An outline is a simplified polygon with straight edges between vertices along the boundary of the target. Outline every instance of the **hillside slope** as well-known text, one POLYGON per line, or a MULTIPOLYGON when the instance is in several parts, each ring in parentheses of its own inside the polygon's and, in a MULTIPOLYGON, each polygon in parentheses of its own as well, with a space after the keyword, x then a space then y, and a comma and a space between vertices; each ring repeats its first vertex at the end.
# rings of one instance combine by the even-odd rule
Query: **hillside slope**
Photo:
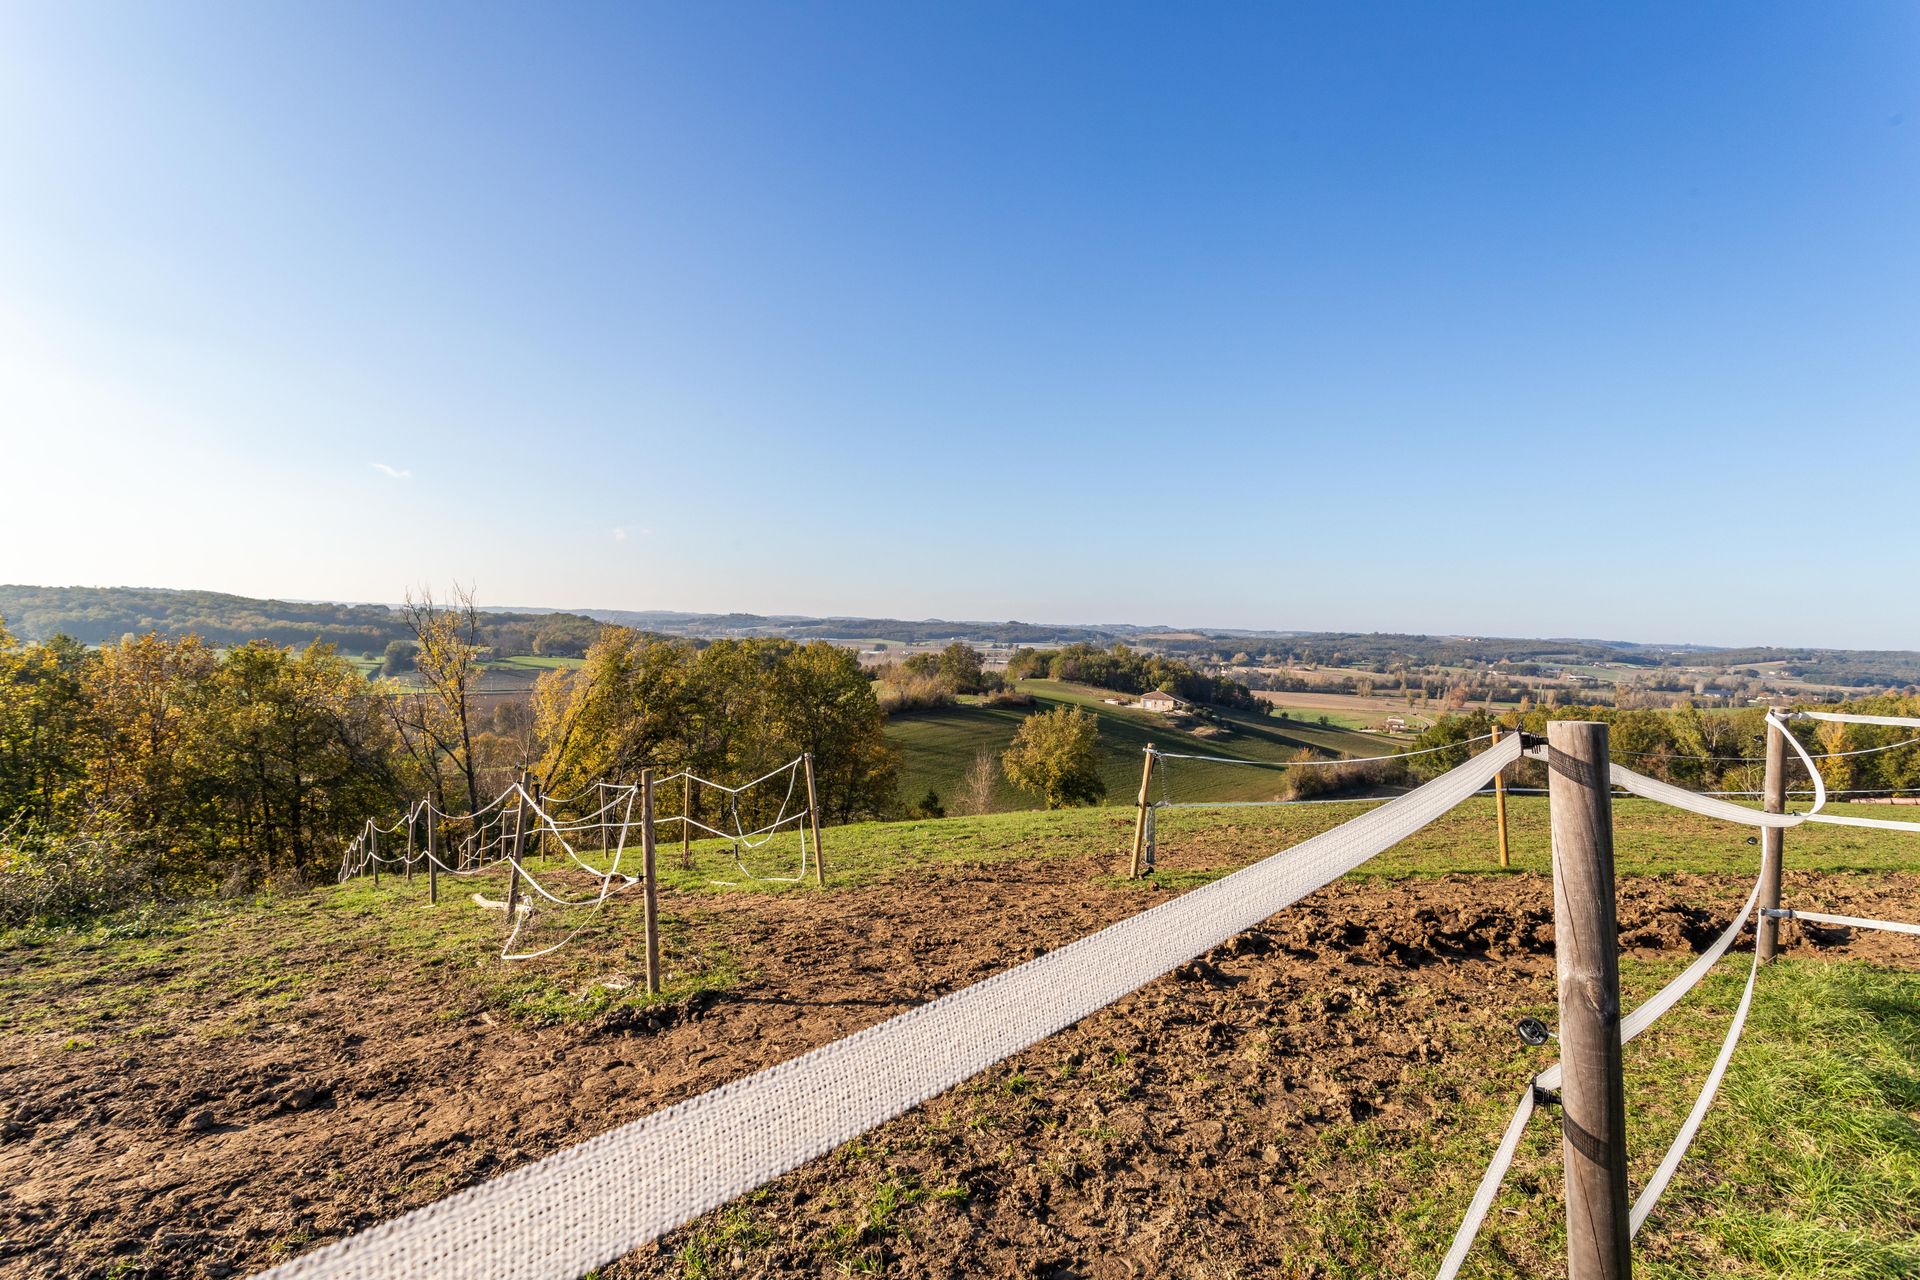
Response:
MULTIPOLYGON (((946 806, 958 801, 965 775, 979 751, 989 751, 995 760, 996 809, 1031 808, 1033 799, 1013 789, 998 771, 998 760, 1026 716, 1064 705, 1079 706, 1099 720, 1100 771, 1110 804, 1131 804, 1138 788, 1144 747, 1151 741, 1164 751, 1275 762, 1288 760, 1304 747, 1327 756, 1371 756, 1395 751, 1399 740, 1337 728, 1278 721, 1239 711, 1222 713, 1229 733, 1205 738, 1175 729, 1164 715, 1103 703, 1104 691, 1051 680, 1028 680, 1018 686, 1037 700, 1032 708, 1000 708, 964 704, 940 710, 898 714, 889 720, 886 737, 902 752, 901 794, 906 803, 917 803, 931 788, 946 806)), ((1275 770, 1181 760, 1168 762, 1164 778, 1176 797, 1238 800, 1275 798, 1282 774, 1275 770)))

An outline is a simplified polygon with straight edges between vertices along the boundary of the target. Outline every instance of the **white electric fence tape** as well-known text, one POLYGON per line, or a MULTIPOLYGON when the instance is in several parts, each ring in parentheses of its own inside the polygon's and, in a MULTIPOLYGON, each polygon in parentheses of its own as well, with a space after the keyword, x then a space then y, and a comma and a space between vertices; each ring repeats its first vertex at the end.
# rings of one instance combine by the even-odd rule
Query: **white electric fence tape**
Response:
POLYGON ((1283 760, 1257 760, 1196 754, 1176 753, 1150 749, 1150 754, 1157 758, 1252 766, 1283 770, 1298 767, 1326 767, 1406 759, 1467 747, 1491 739, 1492 734, 1488 733, 1434 747, 1386 755, 1329 759, 1283 760))
POLYGON ((1674 1174, 1713 1101, 1747 1019, 1759 970, 1759 956, 1756 948, 1744 991, 1714 1064, 1691 1111, 1670 1145, 1661 1163, 1649 1179, 1629 1212, 1629 1238, 1637 1235, 1674 1174))
POLYGON ((344 1280, 348 1277, 567 1280, 622 1255, 936 1095, 1111 1003, 1322 887, 1445 814, 1520 756, 1517 734, 1410 793, 1287 850, 1040 957, 787 1062, 718 1088, 263 1273, 274 1280, 344 1280))
POLYGON ((1890 921, 1787 909, 1765 911, 1764 913, 1778 919, 1810 921, 1828 924, 1920 935, 1920 924, 1890 921))
POLYGON ((1898 821, 1894 820, 1855 817, 1824 813, 1811 813, 1806 816, 1808 821, 1819 824, 1901 831, 1920 831, 1920 823, 1898 821))
MULTIPOLYGON (((1534 1077, 1517 1106, 1505 1138, 1487 1168, 1435 1280, 1453 1280, 1466 1257, 1516 1153, 1520 1134, 1535 1109, 1535 1089, 1552 1090, 1561 1086, 1564 1068, 1557 1062, 1534 1077)), ((1692 989, 1730 948, 1751 919, 1760 891, 1760 882, 1757 878, 1745 903, 1716 941, 1668 984, 1621 1020, 1621 1039, 1623 1046, 1641 1034, 1692 989)))
MULTIPOLYGON (((595 781, 577 795, 611 796, 596 808, 565 821, 553 812, 563 802, 513 783, 484 807, 464 816, 442 813, 427 798, 417 802, 391 827, 379 827, 369 819, 343 852, 339 877, 342 882, 374 865, 410 866, 426 861, 454 876, 482 875, 507 866, 511 877, 524 883, 532 895, 560 907, 586 907, 588 915, 557 943, 531 952, 513 950, 532 915, 532 899, 522 899, 517 908, 500 959, 524 962, 554 953, 579 936, 610 897, 641 884, 639 877, 619 871, 634 823, 633 808, 640 794, 640 785, 595 781), (511 816, 513 837, 554 836, 568 859, 598 882, 599 889, 586 898, 568 898, 549 889, 507 845, 510 837, 503 824, 511 816), (384 856, 379 853, 370 833, 393 835, 407 829, 423 813, 450 823, 466 822, 475 829, 461 845, 469 852, 475 839, 483 837, 477 856, 452 866, 425 849, 384 856), (604 839, 617 829, 618 837, 610 866, 604 871, 583 858, 568 836, 600 832, 604 839), (497 809, 484 824, 476 820, 497 809)), ((805 755, 735 787, 713 782, 684 770, 655 781, 655 787, 681 778, 726 793, 735 829, 728 832, 699 822, 684 814, 665 818, 735 843, 735 862, 747 878, 772 883, 796 883, 804 879, 810 863, 805 821, 812 815, 808 808, 791 812, 805 755), (761 849, 782 827, 795 827, 800 841, 800 871, 793 877, 756 876, 739 859, 739 849, 761 849), (740 821, 738 796, 785 774, 789 785, 773 822, 749 832, 740 821)), ((481 905, 499 907, 506 905, 474 894, 481 905)), ((513 847, 524 853, 524 842, 513 847)))
POLYGON ((1838 723, 1920 728, 1920 718, 1895 716, 1878 716, 1809 711, 1794 712, 1793 717, 1838 723))
POLYGON ((1436 1280, 1454 1280, 1465 1260, 1517 1151, 1518 1146, 1536 1106, 1535 1087, 1530 1081, 1518 1104, 1497 1150, 1473 1196, 1466 1214, 1436 1275, 1436 1280))

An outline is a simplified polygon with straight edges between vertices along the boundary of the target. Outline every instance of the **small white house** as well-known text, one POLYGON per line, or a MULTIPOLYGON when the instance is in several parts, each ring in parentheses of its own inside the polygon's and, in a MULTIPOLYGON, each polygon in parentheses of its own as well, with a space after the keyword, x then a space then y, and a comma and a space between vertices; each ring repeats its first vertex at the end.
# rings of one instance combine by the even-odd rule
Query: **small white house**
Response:
POLYGON ((1142 696, 1139 703, 1140 707, 1150 711, 1163 713, 1172 712, 1184 704, 1183 700, 1163 691, 1153 691, 1142 696))
POLYGON ((1405 733, 1408 729, 1408 723, 1403 717, 1391 716, 1384 720, 1384 730, 1389 733, 1405 733))

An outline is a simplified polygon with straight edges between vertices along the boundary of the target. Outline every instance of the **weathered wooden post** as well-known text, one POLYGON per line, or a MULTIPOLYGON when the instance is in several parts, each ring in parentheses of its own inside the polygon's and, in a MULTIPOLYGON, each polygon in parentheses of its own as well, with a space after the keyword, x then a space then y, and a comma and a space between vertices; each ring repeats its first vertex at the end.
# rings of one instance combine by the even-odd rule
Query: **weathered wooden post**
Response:
POLYGON ((404 866, 404 877, 407 884, 411 884, 414 873, 414 868, 418 812, 416 808, 410 807, 407 816, 407 845, 404 866))
POLYGON ((692 776, 690 770, 682 770, 683 789, 683 800, 681 824, 681 870, 692 871, 693 865, 690 848, 692 803, 692 776))
POLYGON ((518 779, 523 816, 531 820, 531 830, 523 845, 529 860, 542 854, 545 848, 544 833, 541 829, 537 809, 533 807, 539 803, 541 793, 538 781, 532 778, 529 770, 523 767, 519 770, 518 779))
POLYGON ((369 859, 371 864, 373 885, 377 888, 379 883, 378 830, 370 818, 367 824, 369 859))
POLYGON ((1145 746, 1143 771, 1137 799, 1136 825, 1129 869, 1130 878, 1139 879, 1145 874, 1148 813, 1150 802, 1150 784, 1155 756, 1153 743, 1149 742, 1145 746))
MULTIPOLYGON (((1504 869, 1509 867, 1509 854, 1507 808, 1503 777, 1504 769, 1495 774, 1493 781, 1496 803, 1499 866, 1504 869)), ((1501 737, 1501 728, 1496 722, 1492 728, 1492 743, 1497 746, 1501 737)))
MULTIPOLYGON (((1762 860, 1758 906, 1761 910, 1756 929, 1756 955, 1759 963, 1771 963, 1779 949, 1779 919, 1764 913, 1779 908, 1782 883, 1784 844, 1784 829, 1777 827, 1762 828, 1762 860)), ((1763 811, 1776 814, 1784 812, 1786 799, 1786 769, 1788 746, 1783 722, 1785 708, 1772 708, 1768 723, 1763 788, 1763 811)))
POLYGON ((1553 721, 1548 724, 1548 756, 1560 1028, 1564 1080, 1561 1099, 1567 1223, 1569 1280, 1629 1280, 1631 1272, 1608 732, 1603 722, 1553 721))
POLYGON ((807 788, 808 816, 814 846, 816 877, 816 887, 824 888, 825 877, 824 866, 824 855, 820 835, 819 812, 812 756, 810 752, 803 756, 807 788))
POLYGON ((526 797, 523 785, 516 797, 513 832, 508 851, 508 859, 510 871, 508 897, 508 928, 512 928, 516 920, 520 893, 520 868, 524 846, 526 797))
POLYGON ((430 904, 437 904, 437 877, 439 868, 438 853, 438 823, 430 802, 426 810, 427 823, 426 829, 430 904))
POLYGON ((660 990, 660 953, 657 912, 656 851, 652 773, 651 768, 642 770, 641 789, 641 809, 644 917, 647 992, 656 995, 660 990))

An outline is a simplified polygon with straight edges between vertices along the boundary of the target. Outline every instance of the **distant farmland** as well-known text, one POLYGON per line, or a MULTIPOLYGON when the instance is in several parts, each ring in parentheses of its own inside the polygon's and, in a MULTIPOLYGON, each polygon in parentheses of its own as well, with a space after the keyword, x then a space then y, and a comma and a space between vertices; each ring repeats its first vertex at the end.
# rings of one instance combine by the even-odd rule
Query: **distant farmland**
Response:
MULTIPOLYGON (((1219 712, 1230 731, 1222 736, 1202 737, 1175 729, 1166 716, 1104 703, 1105 691, 1051 680, 1028 680, 1018 687, 1036 698, 1035 706, 1003 708, 964 704, 940 710, 897 714, 888 721, 886 737, 902 753, 900 793, 907 804, 917 803, 931 788, 947 807, 958 801, 965 774, 980 750, 992 752, 996 767, 995 808, 1031 808, 1033 800, 1010 787, 998 772, 998 761, 1024 717, 1062 704, 1082 707, 1099 718, 1101 756, 1100 774, 1107 787, 1107 803, 1130 804, 1138 788, 1144 747, 1150 741, 1165 750, 1279 762, 1292 758, 1303 746, 1325 755, 1365 756, 1387 753, 1394 740, 1338 727, 1280 721, 1239 711, 1219 712)), ((1177 791, 1221 799, 1267 799, 1276 795, 1282 774, 1268 770, 1179 760, 1169 774, 1177 791)))

